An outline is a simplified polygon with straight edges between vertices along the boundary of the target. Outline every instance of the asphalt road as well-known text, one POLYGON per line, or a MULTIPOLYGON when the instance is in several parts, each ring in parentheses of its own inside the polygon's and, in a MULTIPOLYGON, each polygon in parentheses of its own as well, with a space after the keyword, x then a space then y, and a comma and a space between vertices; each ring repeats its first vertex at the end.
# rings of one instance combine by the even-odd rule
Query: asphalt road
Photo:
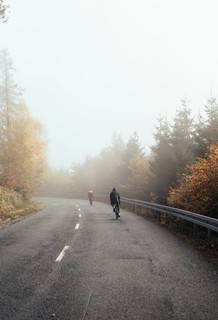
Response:
POLYGON ((91 207, 86 200, 56 199, 45 198, 46 206, 41 212, 33 214, 10 226, 0 229, 0 319, 9 320, 13 319, 20 320, 50 319, 71 320, 137 319, 158 320, 218 320, 218 277, 217 270, 199 253, 161 227, 121 209, 121 218, 117 221, 109 205, 101 203, 96 203, 91 207))

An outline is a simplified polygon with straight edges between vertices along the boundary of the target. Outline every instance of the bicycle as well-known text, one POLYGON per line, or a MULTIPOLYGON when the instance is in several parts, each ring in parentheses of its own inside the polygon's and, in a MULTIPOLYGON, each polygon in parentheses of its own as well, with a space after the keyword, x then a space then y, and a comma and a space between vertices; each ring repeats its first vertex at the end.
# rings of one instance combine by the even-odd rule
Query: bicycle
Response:
POLYGON ((92 207, 93 204, 93 197, 89 197, 89 202, 92 207))
POLYGON ((88 192, 88 196, 90 205, 92 206, 93 204, 93 191, 90 189, 88 192))
POLYGON ((113 210, 115 214, 116 218, 117 221, 120 216, 119 214, 120 212, 120 211, 118 203, 115 203, 113 206, 113 210))

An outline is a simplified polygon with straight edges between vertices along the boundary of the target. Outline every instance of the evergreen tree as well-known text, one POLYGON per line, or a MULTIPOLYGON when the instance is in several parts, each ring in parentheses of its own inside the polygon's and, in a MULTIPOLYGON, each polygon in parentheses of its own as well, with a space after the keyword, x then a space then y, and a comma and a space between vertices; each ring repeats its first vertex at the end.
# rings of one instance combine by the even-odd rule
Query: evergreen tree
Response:
POLYGON ((115 186, 118 186, 120 182, 120 168, 123 162, 123 155, 125 148, 125 143, 120 135, 115 134, 112 136, 111 145, 108 147, 104 148, 98 156, 94 157, 87 157, 83 164, 78 164, 73 166, 72 186, 73 192, 85 194, 89 188, 93 189, 95 193, 103 193, 108 194, 111 189, 115 186))
POLYGON ((174 165, 174 168, 171 169, 174 170, 174 177, 173 182, 175 183, 177 179, 177 175, 183 172, 187 164, 192 162, 194 158, 194 146, 193 144, 194 140, 193 135, 194 137, 194 122, 191 116, 191 110, 187 106, 187 101, 182 100, 183 105, 181 109, 177 110, 173 125, 171 126, 170 143, 172 147, 172 153, 174 165))
POLYGON ((205 111, 207 116, 207 120, 205 126, 205 137, 207 141, 208 147, 213 144, 217 144, 218 142, 218 105, 217 100, 215 97, 211 97, 208 101, 208 103, 205 107, 205 111))
POLYGON ((122 164, 119 168, 120 180, 120 185, 124 185, 124 186, 129 184, 129 179, 132 173, 131 170, 131 165, 135 158, 141 157, 144 155, 143 148, 140 143, 138 135, 136 131, 135 130, 131 136, 130 136, 126 146, 126 148, 123 154, 123 159, 122 164))
POLYGON ((199 116, 199 119, 197 125, 196 123, 195 136, 195 156, 206 157, 208 153, 208 148, 212 145, 218 145, 218 106, 217 99, 212 96, 208 99, 206 107, 205 105, 206 120, 203 120, 203 116, 199 116))
POLYGON ((130 169, 130 174, 128 178, 128 184, 122 187, 121 191, 123 192, 124 191, 126 196, 132 198, 147 200, 146 195, 146 191, 148 186, 149 170, 149 158, 145 155, 138 155, 133 158, 131 162, 129 167, 130 169))
POLYGON ((192 162, 194 158, 193 143, 193 137, 194 123, 191 117, 191 112, 187 105, 187 100, 182 100, 182 108, 176 111, 176 115, 171 126, 162 118, 159 119, 159 126, 156 127, 157 131, 154 136, 156 144, 150 148, 152 152, 151 171, 150 182, 151 192, 156 201, 160 203, 166 203, 167 195, 169 191, 169 188, 175 185, 177 181, 177 176, 183 172, 187 164, 192 162))
POLYGON ((147 193, 153 194, 151 200, 160 203, 166 203, 167 194, 170 187, 172 183, 174 176, 174 172, 172 172, 172 167, 174 167, 173 159, 172 154, 172 148, 170 144, 170 130, 168 122, 161 116, 158 120, 158 124, 156 127, 156 131, 154 134, 155 144, 151 148, 151 152, 150 171, 151 171, 149 179, 149 188, 147 193))
POLYGON ((117 160, 121 160, 125 151, 126 145, 121 136, 121 135, 114 133, 111 140, 110 152, 114 153, 114 154, 117 159, 117 160))

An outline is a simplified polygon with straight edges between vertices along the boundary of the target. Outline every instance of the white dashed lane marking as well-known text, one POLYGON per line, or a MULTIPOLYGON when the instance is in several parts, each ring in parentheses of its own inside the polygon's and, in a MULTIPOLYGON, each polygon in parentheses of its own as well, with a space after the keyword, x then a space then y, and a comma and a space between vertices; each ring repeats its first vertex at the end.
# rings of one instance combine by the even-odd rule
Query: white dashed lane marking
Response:
POLYGON ((76 223, 75 230, 78 230, 80 225, 79 222, 77 225, 76 223))
MULTIPOLYGON (((69 248, 69 246, 65 246, 59 255, 56 259, 55 261, 58 262, 60 262, 64 256, 66 252, 69 248)), ((77 223, 75 227, 75 230, 78 230, 80 226, 80 223, 77 223)), ((80 211, 81 211, 80 207, 79 209, 77 203, 76 206, 79 212, 80 211)), ((82 214, 81 216, 81 212, 79 215, 79 218, 81 218, 82 214)), ((55 205, 54 203, 53 205, 55 205)))
POLYGON ((58 262, 60 262, 68 249, 69 249, 69 246, 65 246, 64 248, 55 261, 58 262))

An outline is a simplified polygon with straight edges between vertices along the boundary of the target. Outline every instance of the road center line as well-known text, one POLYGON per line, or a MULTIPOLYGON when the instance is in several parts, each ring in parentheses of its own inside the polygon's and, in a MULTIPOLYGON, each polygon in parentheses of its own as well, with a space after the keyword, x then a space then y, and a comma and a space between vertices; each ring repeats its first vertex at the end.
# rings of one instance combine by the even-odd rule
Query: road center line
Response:
POLYGON ((79 214, 79 219, 81 216, 81 214, 79 214))
POLYGON ((78 223, 77 225, 76 223, 75 230, 79 229, 80 224, 78 223))
POLYGON ((64 248, 55 261, 58 262, 60 262, 68 249, 69 249, 69 246, 65 246, 64 248))

